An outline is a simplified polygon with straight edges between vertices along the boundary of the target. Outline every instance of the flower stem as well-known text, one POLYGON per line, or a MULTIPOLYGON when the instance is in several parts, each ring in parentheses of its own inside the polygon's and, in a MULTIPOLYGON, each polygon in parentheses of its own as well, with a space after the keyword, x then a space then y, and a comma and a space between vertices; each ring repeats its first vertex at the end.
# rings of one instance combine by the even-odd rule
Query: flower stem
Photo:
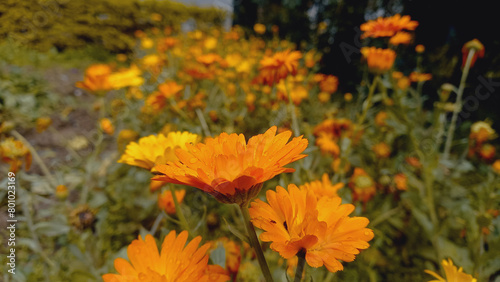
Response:
POLYGON ((295 275, 294 282, 299 282, 301 281, 304 270, 305 262, 305 254, 304 250, 302 250, 297 253, 298 258, 298 262, 295 275))
POLYGON ((265 278, 265 282, 272 282, 273 279, 268 266, 258 239, 253 225, 251 222, 248 207, 240 206, 240 209, 243 216, 248 235, 249 235, 250 242, 255 252, 261 269, 265 278))
POLYGON ((50 172, 49 170, 33 146, 19 133, 15 130, 11 130, 11 134, 19 140, 28 148, 32 155, 34 160, 39 166, 47 178, 50 184, 54 190, 54 192, 57 186, 57 182, 56 180, 50 172))
POLYGON ((176 213, 177 216, 180 222, 182 227, 191 235, 191 230, 187 221, 182 210, 177 198, 175 192, 174 186, 170 184, 171 185, 169 185, 172 196, 174 202, 176 213))
POLYGON ((459 87, 457 94, 454 111, 452 117, 448 131, 443 156, 443 160, 447 160, 449 156, 453 139, 455 129, 458 116, 462 109, 462 98, 466 80, 468 75, 472 60, 474 56, 475 49, 470 49, 466 61, 466 63, 463 70, 459 87))

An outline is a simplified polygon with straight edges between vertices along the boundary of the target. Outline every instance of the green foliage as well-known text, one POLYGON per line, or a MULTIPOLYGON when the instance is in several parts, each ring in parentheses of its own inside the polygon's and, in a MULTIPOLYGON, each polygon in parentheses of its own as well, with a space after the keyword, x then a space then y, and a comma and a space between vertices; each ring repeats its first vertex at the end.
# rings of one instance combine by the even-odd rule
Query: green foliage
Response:
POLYGON ((194 19, 200 27, 220 24, 224 19, 224 12, 214 8, 201 8, 168 1, 111 0, 105 1, 98 0, 80 1, 54 0, 41 1, 33 0, 23 1, 8 0, 0 2, 0 38, 11 38, 22 45, 41 50, 47 51, 56 46, 58 50, 83 47, 89 44, 98 44, 109 50, 116 51, 130 51, 135 44, 134 31, 154 27, 162 28, 168 26, 178 28, 185 20, 194 19), (152 13, 160 14, 162 19, 152 19, 152 13))

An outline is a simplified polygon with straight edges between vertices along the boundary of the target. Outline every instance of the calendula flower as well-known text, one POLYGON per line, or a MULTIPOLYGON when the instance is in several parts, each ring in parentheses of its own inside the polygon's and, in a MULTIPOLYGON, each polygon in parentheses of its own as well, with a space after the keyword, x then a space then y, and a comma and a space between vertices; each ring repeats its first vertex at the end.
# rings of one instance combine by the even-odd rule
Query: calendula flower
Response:
POLYGON ((165 164, 168 162, 177 160, 175 153, 176 148, 187 149, 186 144, 197 143, 200 138, 198 135, 187 132, 181 132, 169 132, 167 136, 161 134, 144 137, 139 139, 138 142, 132 142, 128 144, 124 153, 118 162, 140 167, 150 170, 157 164, 165 164))
POLYGON ((352 130, 352 125, 351 121, 347 119, 342 118, 340 119, 327 119, 322 122, 314 127, 313 133, 315 136, 319 136, 323 134, 331 135, 333 140, 337 141, 345 133, 350 133, 352 130))
POLYGON ((375 20, 368 21, 360 26, 361 31, 363 31, 361 38, 372 37, 374 38, 379 37, 389 37, 393 36, 398 32, 402 30, 415 30, 418 25, 418 21, 411 21, 411 17, 407 15, 403 16, 396 14, 395 16, 389 17, 384 18, 380 17, 375 20))
POLYGON ((477 58, 483 58, 484 56, 485 50, 484 46, 479 40, 475 39, 474 39, 464 44, 464 45, 462 49, 463 60, 462 61, 462 68, 464 67, 467 59, 468 54, 471 49, 475 50, 475 52, 472 58, 470 66, 472 68, 477 58))
POLYGON ((66 198, 68 195, 68 190, 67 186, 61 184, 61 185, 56 186, 56 190, 55 194, 57 198, 62 200, 66 198))
POLYGON ((349 183, 349 187, 353 190, 353 200, 355 201, 360 200, 365 203, 371 199, 376 193, 376 188, 374 180, 361 168, 355 168, 353 174, 350 179, 349 183))
POLYGON ((486 161, 490 161, 494 158, 496 153, 496 149, 493 145, 489 144, 483 144, 480 148, 478 153, 481 158, 486 161))
POLYGON ((323 197, 337 197, 337 191, 342 188, 343 188, 344 184, 342 183, 338 183, 334 185, 332 184, 328 175, 329 174, 323 173, 321 181, 317 180, 310 182, 304 184, 299 186, 299 189, 305 190, 309 190, 313 191, 318 200, 323 197))
POLYGON ((478 121, 480 122, 475 122, 471 127, 471 131, 469 137, 470 139, 475 141, 480 144, 488 140, 491 140, 496 138, 496 134, 495 130, 491 127, 491 124, 485 121, 478 121))
POLYGON ((109 83, 113 89, 118 89, 131 86, 141 86, 144 82, 144 78, 141 77, 141 72, 137 66, 133 65, 129 68, 111 74, 108 78, 109 83))
POLYGON ((369 248, 368 242, 374 237, 373 231, 365 227, 369 224, 368 218, 358 217, 349 217, 355 207, 349 204, 341 204, 341 197, 323 197, 318 200, 313 191, 306 189, 302 190, 292 184, 288 186, 288 191, 278 185, 276 191, 268 190, 266 194, 268 204, 258 199, 253 202, 249 211, 254 225, 265 231, 259 236, 262 241, 271 242, 270 248, 278 252, 284 259, 291 259, 300 252, 305 253, 305 258, 308 264, 313 267, 320 267, 324 265, 331 272, 343 270, 343 266, 339 260, 346 262, 353 261, 359 250, 369 248))
POLYGON ((41 117, 36 120, 36 129, 38 133, 40 133, 46 130, 52 123, 52 119, 49 117, 41 117))
POLYGON ((225 265, 226 271, 231 275, 231 281, 237 281, 236 279, 240 265, 242 257, 240 245, 238 245, 235 241, 231 240, 226 237, 222 237, 214 241, 212 245, 212 250, 216 248, 220 244, 222 245, 225 251, 225 265))
POLYGON ((164 239, 160 253, 153 237, 149 233, 144 240, 140 237, 132 242, 128 247, 127 252, 130 262, 121 258, 117 258, 114 263, 116 269, 119 274, 106 274, 101 277, 106 282, 131 281, 163 281, 167 282, 171 281, 179 282, 196 281, 200 282, 223 281, 228 281, 229 277, 221 267, 216 265, 208 265, 209 256, 206 251, 210 248, 210 244, 205 244, 198 248, 202 239, 199 235, 186 245, 188 233, 183 230, 177 237, 175 231, 171 231, 164 239))
POLYGON ((200 63, 205 64, 203 65, 208 66, 220 61, 224 59, 217 54, 213 53, 208 53, 210 54, 201 55, 196 57, 196 60, 200 63))
POLYGON ((384 49, 372 47, 364 47, 360 49, 363 56, 366 60, 369 68, 374 72, 378 73, 382 73, 392 68, 396 57, 395 51, 388 49, 384 49))
POLYGON ((141 44, 141 48, 144 49, 149 49, 153 47, 154 46, 154 42, 151 38, 145 37, 143 39, 142 37, 141 44))
POLYGON ((282 79, 286 78, 289 74, 296 75, 298 66, 298 61, 302 56, 300 51, 296 51, 286 50, 287 51, 277 52, 271 56, 265 57, 260 61, 259 74, 257 81, 261 82, 270 86, 278 82, 282 79))
POLYGON ((319 86, 321 91, 324 92, 331 94, 337 91, 339 82, 337 77, 332 75, 324 75, 323 79, 320 81, 319 86))
POLYGON ((320 149, 320 151, 324 154, 329 154, 333 156, 334 157, 338 157, 340 153, 340 148, 336 141, 332 135, 333 134, 327 134, 323 133, 318 136, 316 140, 316 144, 320 149))
POLYGON ((90 66, 86 69, 83 81, 76 82, 75 86, 86 90, 94 93, 95 94, 100 94, 113 88, 109 81, 109 77, 112 72, 111 66, 104 64, 95 64, 90 66))
POLYGON ((415 46, 415 51, 418 53, 423 53, 425 50, 425 46, 421 44, 419 44, 415 46))
POLYGON ((394 182, 396 186, 396 189, 401 190, 407 190, 407 185, 408 177, 403 173, 399 173, 394 176, 394 182))
POLYGON ((496 160, 492 165, 492 167, 493 171, 497 173, 498 174, 500 174, 500 159, 498 160, 496 160))
POLYGON ((442 266, 445 272, 445 278, 441 277, 440 275, 433 271, 427 270, 425 270, 425 273, 429 274, 436 278, 436 280, 429 280, 429 282, 475 282, 478 280, 474 278, 471 275, 464 273, 462 268, 457 269, 457 267, 453 265, 453 263, 450 258, 447 260, 443 260, 442 262, 442 266))
POLYGON ((25 168, 27 170, 29 170, 32 161, 32 157, 30 152, 28 148, 24 144, 24 143, 11 137, 8 137, 0 142, 0 159, 4 162, 11 165, 9 171, 16 173, 23 163, 22 158, 24 158, 25 168))
POLYGON ((420 82, 427 81, 432 79, 432 75, 427 73, 411 72, 409 78, 412 82, 420 82))
POLYGON ((372 149, 378 158, 385 158, 389 157, 391 153, 391 149, 386 143, 382 142, 380 143, 378 143, 373 146, 372 149))
POLYGON ((387 126, 386 119, 387 121, 388 116, 387 112, 383 111, 379 111, 381 112, 378 112, 374 119, 374 121, 377 126, 382 127, 387 126))
MULTIPOLYGON (((165 190, 160 194, 158 194, 158 207, 162 210, 166 212, 168 214, 172 215, 176 213, 176 209, 174 200, 172 194, 170 190, 165 190)), ((184 201, 183 200, 186 193, 185 189, 175 190, 175 195, 179 204, 180 204, 184 201)))
POLYGON ((281 173, 294 172, 294 168, 285 168, 284 166, 307 156, 300 153, 307 147, 308 141, 300 136, 293 139, 287 143, 292 134, 291 130, 276 135, 277 127, 273 126, 264 133, 252 137, 246 142, 243 134, 231 134, 223 133, 214 138, 207 138, 206 142, 193 145, 187 145, 185 150, 177 150, 176 154, 179 160, 154 167, 160 174, 152 179, 173 183, 187 185, 198 188, 213 196, 219 201, 225 203, 236 203, 242 206, 247 205, 249 200, 256 196, 262 187, 262 183, 281 173))
POLYGON ((105 133, 109 135, 113 135, 115 130, 115 129, 111 121, 107 118, 102 118, 99 123, 100 123, 100 127, 103 131, 105 133))
POLYGON ((396 46, 401 44, 406 45, 410 43, 412 39, 412 35, 410 33, 402 31, 398 32, 393 36, 389 39, 389 44, 395 45, 396 46))
POLYGON ((264 34, 266 30, 266 26, 262 24, 258 23, 256 24, 255 24, 253 28, 256 33, 259 34, 264 34))

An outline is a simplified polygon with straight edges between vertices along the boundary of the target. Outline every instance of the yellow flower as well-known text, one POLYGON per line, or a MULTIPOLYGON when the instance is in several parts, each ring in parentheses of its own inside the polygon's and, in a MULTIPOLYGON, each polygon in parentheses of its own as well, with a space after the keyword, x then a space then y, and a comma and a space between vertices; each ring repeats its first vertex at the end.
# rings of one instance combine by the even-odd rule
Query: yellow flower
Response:
POLYGON ((166 136, 162 134, 152 135, 142 138, 137 142, 132 142, 128 144, 124 153, 118 162, 140 167, 150 170, 157 164, 165 164, 168 162, 177 160, 175 153, 175 149, 186 149, 186 143, 197 143, 199 140, 199 136, 188 132, 171 132, 166 136))
POLYGON ((419 45, 415 46, 415 51, 418 53, 423 53, 425 50, 425 46, 421 44, 417 44, 419 45))
POLYGON ((493 171, 497 173, 498 174, 500 174, 500 160, 496 160, 492 165, 492 167, 493 171))
POLYGON ((113 89, 118 89, 130 86, 141 86, 144 82, 144 78, 141 77, 141 71, 133 64, 130 68, 122 70, 118 72, 111 74, 108 79, 110 84, 113 89))
MULTIPOLYGON (((166 190, 159 194, 158 195, 158 206, 160 210, 164 210, 166 213, 171 215, 176 213, 176 209, 174 200, 172 194, 170 190, 166 190)), ((175 191, 175 195, 179 204, 183 202, 184 197, 186 193, 186 190, 182 189, 175 191)), ((154 188, 150 190, 156 190, 154 188)), ((152 182, 156 182, 158 181, 154 181, 152 182)))
POLYGON ((380 111, 375 117, 374 121, 376 125, 382 127, 387 125, 386 120, 388 117, 388 116, 387 112, 383 111, 380 111))
POLYGON ((205 39, 204 44, 205 49, 210 50, 212 50, 216 48, 218 42, 216 38, 212 37, 207 37, 209 38, 205 39))
POLYGON ((36 120, 36 129, 38 133, 40 133, 46 130, 52 123, 52 119, 49 117, 41 117, 36 120))
POLYGON ((146 37, 141 40, 141 48, 145 49, 149 49, 153 47, 154 45, 154 41, 151 39, 147 37, 146 37))
POLYGON ((382 142, 380 143, 378 143, 373 146, 372 149, 375 153, 378 158, 388 158, 391 153, 391 149, 386 143, 382 142))
POLYGON ((264 34, 266 30, 266 26, 262 24, 258 23, 254 25, 254 31, 258 34, 264 34))
POLYGON ((106 282, 135 281, 182 282, 195 281, 199 282, 224 281, 228 281, 229 277, 220 266, 212 265, 208 265, 209 256, 206 251, 210 248, 210 244, 205 244, 198 248, 202 239, 199 235, 192 240, 185 246, 188 236, 187 232, 183 231, 176 237, 176 231, 171 231, 163 240, 160 253, 154 239, 150 234, 146 235, 145 240, 140 237, 129 245, 127 252, 130 263, 126 260, 121 258, 117 258, 114 263, 116 269, 119 274, 106 274, 101 277, 106 282))
POLYGON ((496 138, 496 134, 495 130, 491 127, 491 124, 485 121, 478 121, 480 122, 475 122, 471 127, 471 131, 469 137, 471 140, 475 140, 476 142, 480 144, 488 140, 491 140, 496 138))
POLYGON ((372 239, 374 235, 372 230, 366 228, 369 222, 367 218, 361 217, 349 217, 355 207, 350 204, 341 204, 341 197, 323 197, 318 200, 313 191, 308 189, 299 189, 295 184, 289 184, 288 191, 278 185, 276 191, 268 190, 266 194, 268 204, 258 199, 253 202, 249 211, 253 225, 265 231, 259 236, 263 242, 271 242, 270 248, 278 252, 284 259, 291 259, 300 252, 305 253, 305 258, 308 264, 313 267, 320 267, 324 265, 331 273, 344 269, 339 260, 350 263, 360 251, 369 247, 368 241, 372 239))
POLYGON ((435 280, 429 280, 429 282, 476 282, 477 280, 470 275, 463 272, 462 268, 457 269, 457 267, 453 265, 453 263, 450 258, 448 261, 444 260, 442 261, 442 265, 445 272, 445 278, 442 277, 435 272, 429 270, 425 270, 426 273, 431 275, 437 279, 435 280))
POLYGON ((243 134, 231 134, 223 133, 214 138, 207 138, 206 142, 195 145, 187 145, 186 150, 177 150, 178 161, 156 166, 155 170, 161 173, 152 179, 173 183, 192 186, 202 190, 212 195, 219 201, 225 203, 236 203, 244 207, 261 190, 262 183, 281 173, 294 172, 293 168, 284 168, 285 165, 305 157, 301 152, 307 147, 308 141, 301 136, 293 138, 289 143, 288 141, 293 132, 287 131, 276 135, 277 127, 273 126, 263 134, 256 135, 250 138, 247 143, 243 134))
POLYGON ((299 186, 299 189, 306 190, 310 190, 314 193, 318 200, 323 197, 337 197, 337 191, 342 188, 343 188, 344 184, 342 183, 338 183, 334 185, 332 185, 332 184, 328 175, 328 174, 324 173, 321 180, 317 180, 303 184, 303 185, 299 186))
POLYGON ((0 160, 6 163, 11 165, 9 171, 16 173, 18 169, 22 164, 21 158, 25 157, 25 169, 28 171, 31 165, 32 157, 30 152, 28 148, 22 142, 15 139, 11 137, 9 137, 0 142, 0 160))

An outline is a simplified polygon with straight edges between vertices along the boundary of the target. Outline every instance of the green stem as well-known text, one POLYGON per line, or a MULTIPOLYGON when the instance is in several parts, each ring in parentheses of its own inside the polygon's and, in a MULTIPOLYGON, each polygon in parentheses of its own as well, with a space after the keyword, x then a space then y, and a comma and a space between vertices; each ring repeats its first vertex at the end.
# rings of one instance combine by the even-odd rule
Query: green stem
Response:
POLYGON ((265 282, 272 282, 273 280, 271 273, 268 266, 265 258, 259 241, 257 236, 253 225, 251 222, 250 215, 248 209, 248 207, 240 206, 240 210, 243 216, 245 225, 249 236, 250 242, 255 252, 261 269, 265 278, 265 282))
POLYGON ((14 137, 21 141, 29 150, 35 161, 38 164, 42 171, 45 175, 52 186, 55 192, 55 190, 57 186, 57 182, 35 149, 22 135, 15 130, 12 130, 11 133, 14 137))
POLYGON ((183 228, 184 229, 189 232, 190 236, 191 234, 191 230, 187 221, 182 210, 175 193, 175 190, 172 184, 170 184, 170 189, 174 203, 176 211, 176 214, 183 228))
POLYGON ((462 107, 462 98, 466 80, 468 75, 471 64, 475 51, 475 49, 470 49, 467 58, 462 75, 458 91, 457 92, 457 98, 455 103, 455 107, 450 124, 447 135, 443 156, 443 160, 448 160, 450 152, 452 143, 458 115, 461 111, 462 107))
POLYGON ((305 252, 306 251, 302 250, 297 253, 298 258, 298 262, 295 275, 294 282, 299 282, 301 281, 304 270, 305 262, 305 252))

